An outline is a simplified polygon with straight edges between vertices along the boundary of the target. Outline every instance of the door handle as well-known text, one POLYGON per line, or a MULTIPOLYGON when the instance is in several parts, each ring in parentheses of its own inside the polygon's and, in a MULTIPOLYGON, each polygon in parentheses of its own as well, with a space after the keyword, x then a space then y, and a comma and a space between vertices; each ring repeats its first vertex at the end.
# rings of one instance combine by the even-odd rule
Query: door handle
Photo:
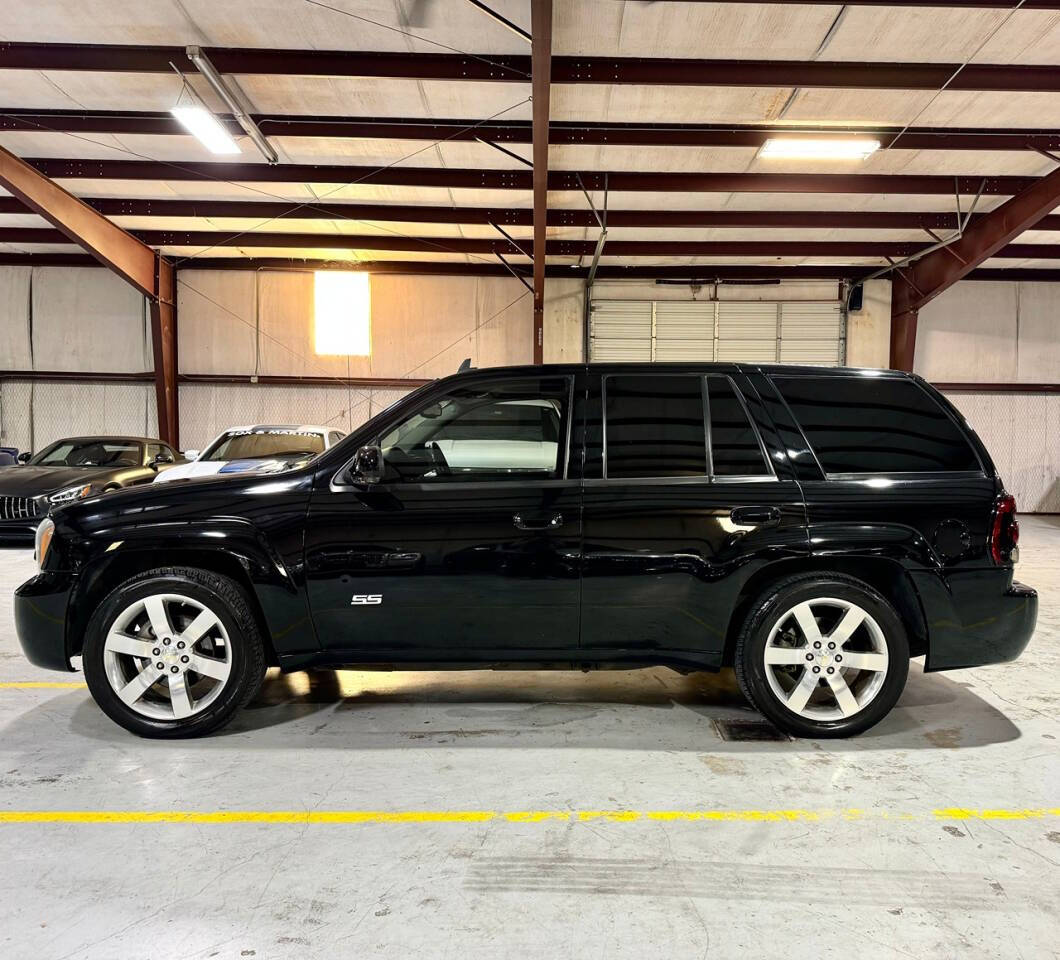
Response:
POLYGON ((515 527, 520 530, 529 531, 555 530, 563 526, 563 518, 562 514, 558 513, 549 518, 543 517, 526 518, 520 514, 515 514, 512 519, 515 527))
POLYGON ((781 511, 778 507, 756 506, 747 506, 734 508, 729 515, 733 523, 741 525, 760 525, 779 522, 781 518, 781 511))

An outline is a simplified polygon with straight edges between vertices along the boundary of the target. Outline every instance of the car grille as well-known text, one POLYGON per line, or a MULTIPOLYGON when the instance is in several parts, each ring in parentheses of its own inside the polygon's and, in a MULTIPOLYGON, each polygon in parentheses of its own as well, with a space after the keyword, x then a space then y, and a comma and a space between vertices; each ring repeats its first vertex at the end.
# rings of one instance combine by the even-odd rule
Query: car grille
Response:
POLYGON ((31 519, 40 515, 46 511, 46 504, 33 497, 0 496, 0 521, 9 520, 31 519))

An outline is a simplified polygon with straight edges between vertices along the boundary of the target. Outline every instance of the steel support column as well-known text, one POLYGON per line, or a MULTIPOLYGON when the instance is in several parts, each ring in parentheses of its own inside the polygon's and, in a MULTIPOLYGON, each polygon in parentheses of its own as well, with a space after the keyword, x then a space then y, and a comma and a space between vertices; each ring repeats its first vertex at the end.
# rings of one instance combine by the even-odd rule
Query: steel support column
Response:
POLYGON ((921 308, 955 283, 967 276, 984 261, 994 256, 1019 235, 1032 227, 1060 204, 1060 166, 973 223, 955 242, 926 255, 894 273, 892 293, 891 367, 912 372, 914 359, 918 312, 921 308))
POLYGON ((543 363, 543 327, 546 251, 546 235, 548 184, 548 169, 552 28, 552 0, 532 0, 531 9, 532 58, 533 194, 534 223, 533 252, 533 359, 535 364, 543 363))
POLYGON ((172 265, 147 245, 113 223, 10 152, 0 148, 0 184, 36 213, 49 221, 64 235, 147 297, 151 303, 152 329, 154 340, 156 388, 158 392, 158 423, 161 438, 171 443, 177 443, 176 345, 175 336, 175 275, 172 265))
POLYGON ((157 270, 157 296, 150 301, 151 330, 154 362, 154 377, 158 415, 158 431, 161 438, 174 445, 179 444, 179 415, 177 373, 177 313, 176 270, 168 260, 160 256, 156 258, 157 270))

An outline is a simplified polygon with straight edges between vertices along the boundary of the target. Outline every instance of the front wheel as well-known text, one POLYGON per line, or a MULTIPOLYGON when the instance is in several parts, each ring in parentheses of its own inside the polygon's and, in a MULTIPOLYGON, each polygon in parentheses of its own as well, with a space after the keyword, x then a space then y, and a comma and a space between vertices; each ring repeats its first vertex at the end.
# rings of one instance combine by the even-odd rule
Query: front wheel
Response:
POLYGON ((878 723, 895 705, 904 687, 908 673, 909 649, 905 629, 893 606, 868 584, 839 574, 817 574, 790 578, 777 584, 753 605, 737 641, 734 664, 740 688, 755 707, 782 730, 800 737, 827 738, 853 736, 878 723))
POLYGON ((258 691, 265 673, 263 646, 253 613, 241 588, 231 579, 208 571, 176 567, 151 570, 121 584, 106 598, 90 620, 81 660, 87 684, 96 702, 112 720, 138 735, 156 738, 194 737, 220 728, 258 691))

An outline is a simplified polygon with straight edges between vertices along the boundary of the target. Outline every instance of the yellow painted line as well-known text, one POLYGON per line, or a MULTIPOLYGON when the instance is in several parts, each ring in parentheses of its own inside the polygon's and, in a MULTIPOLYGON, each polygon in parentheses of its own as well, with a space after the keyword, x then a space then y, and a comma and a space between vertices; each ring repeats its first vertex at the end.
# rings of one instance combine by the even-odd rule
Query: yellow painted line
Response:
POLYGON ((15 689, 52 688, 61 689, 83 689, 87 688, 87 684, 80 682, 40 681, 10 681, 8 682, 0 682, 0 688, 15 689))
POLYGON ((821 810, 621 810, 549 811, 437 810, 377 811, 369 810, 305 811, 230 811, 44 810, 0 811, 0 824, 36 823, 107 824, 117 823, 140 824, 348 824, 394 824, 479 823, 501 820, 513 823, 572 822, 602 821, 621 823, 642 821, 683 822, 803 823, 839 818, 852 821, 873 820, 881 821, 980 820, 1036 820, 1060 818, 1060 807, 1012 809, 942 808, 920 813, 859 810, 821 810))
POLYGON ((976 820, 1036 820, 1056 817, 1060 817, 1060 808, 997 809, 942 808, 934 811, 935 819, 976 820))

